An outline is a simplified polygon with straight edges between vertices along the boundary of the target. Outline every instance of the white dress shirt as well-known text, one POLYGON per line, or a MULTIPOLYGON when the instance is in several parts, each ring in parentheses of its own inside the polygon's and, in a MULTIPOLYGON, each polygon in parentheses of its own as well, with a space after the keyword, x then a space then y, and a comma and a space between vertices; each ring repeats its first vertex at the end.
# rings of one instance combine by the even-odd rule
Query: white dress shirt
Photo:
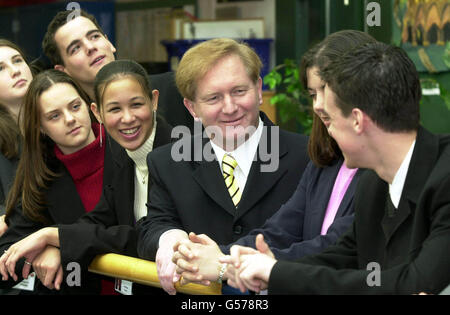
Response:
POLYGON ((245 186, 253 161, 256 159, 256 155, 259 143, 263 130, 263 123, 261 119, 259 119, 258 127, 255 131, 249 138, 249 139, 242 144, 233 151, 228 152, 216 144, 212 141, 210 141, 212 147, 216 156, 220 169, 223 174, 222 163, 223 157, 226 153, 231 156, 236 160, 237 164, 233 174, 234 175, 240 190, 243 193, 245 186))
MULTIPOLYGON (((252 163, 256 156, 256 153, 263 130, 263 121, 259 118, 258 126, 254 133, 249 137, 250 138, 233 151, 229 152, 224 151, 222 148, 210 141, 220 167, 221 172, 223 172, 222 167, 222 161, 223 157, 226 153, 232 156, 236 160, 238 164, 235 169, 234 174, 240 190, 244 191, 246 182, 251 168, 252 163)), ((171 242, 171 232, 181 231, 177 229, 171 229, 162 234, 159 239, 159 246, 167 242, 171 242)))
POLYGON ((391 184, 389 184, 389 192, 393 205, 398 208, 405 181, 415 145, 415 139, 410 148, 396 174, 391 184))

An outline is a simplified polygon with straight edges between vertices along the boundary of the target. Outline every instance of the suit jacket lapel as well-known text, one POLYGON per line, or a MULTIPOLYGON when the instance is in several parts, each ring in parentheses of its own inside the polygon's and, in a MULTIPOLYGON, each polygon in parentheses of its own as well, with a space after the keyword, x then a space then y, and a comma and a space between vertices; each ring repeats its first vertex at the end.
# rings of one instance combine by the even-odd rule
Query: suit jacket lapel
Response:
POLYGON ((242 196, 242 198, 237 208, 237 212, 236 219, 242 216, 267 194, 270 190, 288 170, 282 162, 283 157, 288 153, 288 146, 284 143, 282 138, 278 136, 273 142, 272 140, 273 124, 263 115, 264 127, 256 154, 257 158, 252 164, 242 196), (262 155, 262 153, 266 154, 272 158, 278 158, 278 165, 272 171, 271 167, 266 167, 274 161, 270 160, 265 163, 267 157, 262 155), (277 151, 273 145, 278 145, 278 155, 274 157, 271 153, 277 151))
POLYGON ((200 140, 201 134, 192 137, 192 149, 191 149, 193 165, 195 169, 193 172, 193 177, 207 195, 215 201, 215 202, 232 215, 235 216, 236 212, 236 208, 227 190, 218 162, 215 158, 211 161, 205 160, 204 151, 213 152, 211 145, 208 138, 203 138, 200 140), (197 148, 195 145, 196 141, 203 141, 203 146, 197 148), (201 157, 202 157, 200 161, 196 161, 196 157, 201 157), (199 150, 200 148, 203 152, 195 152, 195 150, 199 150))
MULTIPOLYGON (((103 178, 103 185, 110 183, 119 181, 126 189, 121 190, 121 194, 120 200, 125 203, 120 205, 125 209, 129 209, 130 216, 128 222, 133 225, 135 220, 134 215, 134 175, 134 163, 128 155, 123 147, 122 147, 113 139, 107 134, 107 150, 105 152, 104 173, 103 178), (116 177, 119 173, 121 178, 116 177), (126 193, 128 195, 122 195, 126 193)), ((125 211, 120 213, 126 213, 125 211)))
POLYGON ((400 203, 395 215, 392 219, 388 217, 386 212, 382 222, 382 227, 385 235, 386 241, 386 247, 389 243, 396 231, 411 214, 412 210, 408 201, 403 198, 400 203))
POLYGON ((405 181, 398 209, 395 217, 390 219, 385 216, 383 220, 383 228, 386 238, 386 245, 397 230, 407 219, 414 211, 424 183, 425 183, 434 165, 433 163, 424 163, 424 161, 436 161, 438 156, 439 142, 438 138, 422 128, 419 128, 415 146, 405 181))
POLYGON ((364 170, 363 169, 359 169, 354 176, 351 183, 350 183, 344 196, 339 206, 336 216, 337 217, 343 216, 347 212, 351 202, 352 202, 354 194, 358 181, 359 178, 364 170))
MULTIPOLYGON (((311 232, 310 235, 316 235, 320 234, 328 205, 336 179, 343 161, 344 160, 336 160, 333 165, 321 169, 321 173, 318 184, 316 189, 320 191, 316 198, 310 201, 312 202, 311 207, 313 210, 311 217, 313 218, 310 226, 304 228, 310 229, 311 232), (329 197, 322 197, 327 196, 329 197)), ((342 204, 341 202, 340 208, 341 210, 342 204)), ((336 218, 338 215, 336 213, 336 218)))
POLYGON ((226 188, 225 182, 219 166, 217 161, 215 160, 210 162, 204 161, 199 164, 193 174, 193 177, 202 188, 207 195, 211 198, 219 205, 232 215, 235 216, 236 212, 236 208, 226 188))

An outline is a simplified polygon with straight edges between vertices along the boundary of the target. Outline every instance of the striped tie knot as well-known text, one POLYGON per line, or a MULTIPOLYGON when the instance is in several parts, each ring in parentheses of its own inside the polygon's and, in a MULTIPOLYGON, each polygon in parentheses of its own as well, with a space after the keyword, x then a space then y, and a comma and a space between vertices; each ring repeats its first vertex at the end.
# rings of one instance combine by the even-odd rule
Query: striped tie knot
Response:
POLYGON ((241 198, 241 192, 238 185, 234 175, 234 171, 237 165, 237 162, 232 156, 225 154, 223 158, 222 163, 223 174, 226 186, 235 206, 238 205, 241 198))

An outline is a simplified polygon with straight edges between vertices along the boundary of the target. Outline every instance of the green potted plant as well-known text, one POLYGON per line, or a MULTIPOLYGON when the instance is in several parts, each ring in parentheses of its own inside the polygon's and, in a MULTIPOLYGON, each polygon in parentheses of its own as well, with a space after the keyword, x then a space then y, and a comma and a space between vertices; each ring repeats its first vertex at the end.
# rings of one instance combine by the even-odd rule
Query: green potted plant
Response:
POLYGON ((281 64, 272 69, 264 78, 264 83, 272 90, 276 90, 276 94, 270 99, 270 103, 277 108, 280 120, 282 124, 289 122, 287 121, 295 120, 299 126, 302 133, 309 135, 312 127, 312 105, 311 100, 306 90, 302 85, 299 74, 299 66, 294 60, 286 59, 283 64, 281 64))

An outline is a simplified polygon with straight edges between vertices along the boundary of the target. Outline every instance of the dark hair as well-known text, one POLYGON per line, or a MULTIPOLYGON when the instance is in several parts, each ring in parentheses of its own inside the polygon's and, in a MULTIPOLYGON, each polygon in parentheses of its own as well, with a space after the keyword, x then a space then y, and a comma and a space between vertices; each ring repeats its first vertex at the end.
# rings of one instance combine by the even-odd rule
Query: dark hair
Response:
POLYGON ((43 223, 47 223, 48 219, 41 213, 46 207, 46 191, 50 182, 57 176, 56 170, 52 170, 48 165, 53 153, 54 142, 48 136, 43 136, 40 130, 41 123, 40 114, 39 99, 42 94, 54 85, 60 83, 66 83, 72 85, 86 104, 88 106, 89 99, 87 95, 72 78, 63 72, 51 69, 40 73, 32 81, 26 94, 22 109, 23 113, 19 123, 23 131, 23 149, 17 170, 15 178, 6 202, 6 217, 8 218, 20 200, 22 209, 25 215, 32 220, 43 223))
MULTIPOLYGON (((317 66, 319 71, 327 67, 331 61, 336 59, 347 52, 366 43, 377 42, 374 38, 364 32, 353 30, 345 30, 333 33, 328 36, 322 41, 311 48, 303 55, 300 64, 300 78, 304 87, 307 88, 307 70, 317 66)), ((313 123, 308 145, 308 150, 310 158, 317 166, 322 167, 329 165, 334 160, 343 156, 336 142, 329 134, 325 126, 317 115, 313 113, 313 123)))
MULTIPOLYGON (((55 35, 59 28, 66 24, 68 21, 70 14, 74 14, 72 10, 67 10, 58 12, 49 24, 47 28, 47 31, 44 36, 42 43, 42 47, 45 54, 50 60, 53 65, 65 65, 55 39, 55 35)), ((83 10, 80 10, 80 16, 85 17, 92 21, 99 31, 104 35, 103 31, 99 25, 95 17, 83 10)))
POLYGON ((152 99, 152 87, 147 72, 141 65, 134 61, 130 60, 117 60, 109 63, 102 67, 97 74, 94 83, 94 91, 96 103, 100 113, 101 111, 103 100, 103 96, 107 86, 114 81, 121 78, 130 77, 136 80, 140 85, 144 93, 149 96, 150 102, 152 99))
POLYGON ((359 108, 369 116, 379 127, 388 132, 403 132, 417 130, 419 126, 420 116, 419 102, 421 97, 421 90, 419 77, 413 62, 401 48, 379 42, 367 44, 349 52, 331 62, 322 72, 322 77, 336 96, 336 103, 345 117, 349 115, 353 108, 359 108))
MULTIPOLYGON (((9 111, 4 105, 0 103, 0 151, 6 158, 10 159, 19 157, 20 147, 19 149, 20 139, 20 131, 17 123, 9 111)), ((23 52, 17 45, 10 41, 5 39, 0 39, 0 47, 9 47, 17 51, 22 57, 27 64, 29 67, 29 65, 23 52)))

